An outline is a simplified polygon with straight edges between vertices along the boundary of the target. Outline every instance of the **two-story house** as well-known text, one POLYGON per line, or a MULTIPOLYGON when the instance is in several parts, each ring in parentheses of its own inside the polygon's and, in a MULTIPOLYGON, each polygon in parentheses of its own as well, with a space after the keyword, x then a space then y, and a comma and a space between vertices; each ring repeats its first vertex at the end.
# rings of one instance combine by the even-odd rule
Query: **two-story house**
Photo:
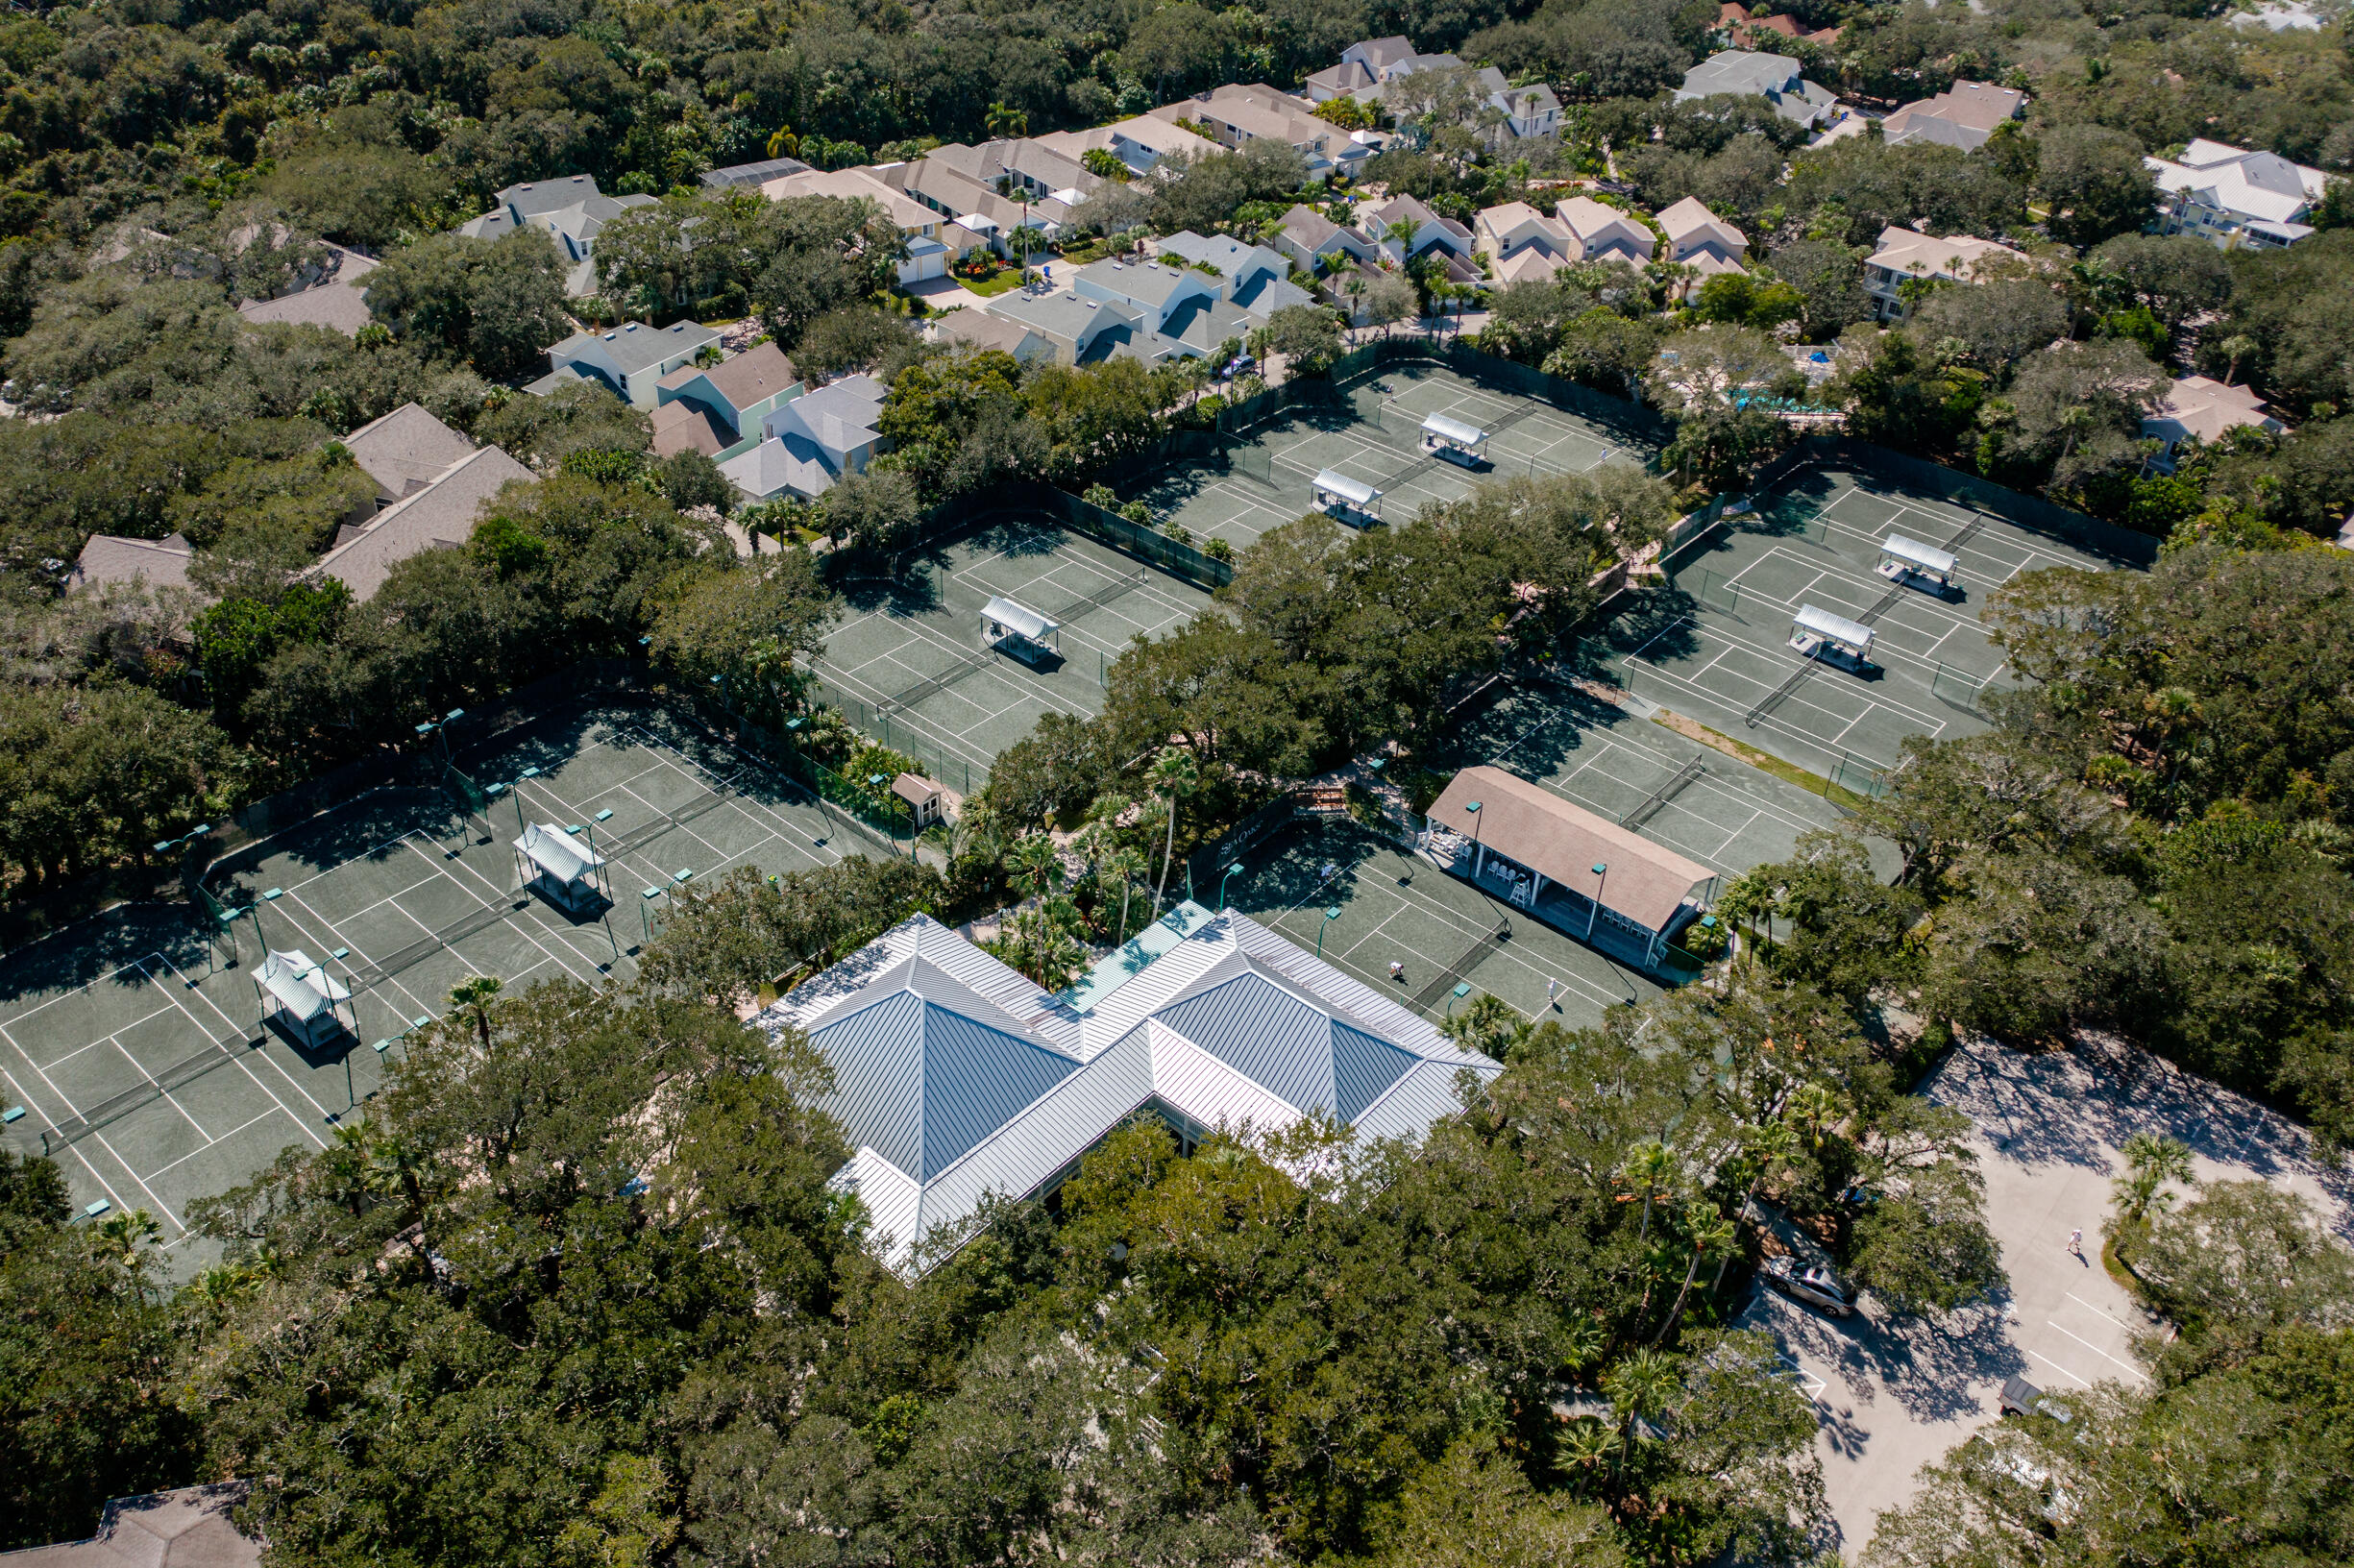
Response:
POLYGON ((759 444, 721 463, 721 472, 749 500, 763 502, 789 495, 814 501, 849 474, 864 472, 871 458, 885 449, 879 424, 887 388, 870 377, 858 374, 791 398, 758 416, 759 444))
POLYGON ((1150 330, 1165 341, 1158 347, 1163 357, 1190 357, 1210 355, 1221 342, 1241 337, 1263 321, 1224 299, 1225 282, 1190 266, 1177 267, 1156 263, 1136 264, 1108 259, 1080 269, 1072 282, 1080 297, 1125 304, 1141 311, 1150 330))
POLYGON ((1666 240, 1666 261, 1692 268, 1697 278, 1688 282, 1687 291, 1710 276, 1745 271, 1746 234, 1719 217, 1696 198, 1687 197, 1657 212, 1655 220, 1666 240))
POLYGON ((901 233, 908 254, 896 266, 896 279, 903 285, 944 277, 956 260, 987 243, 986 237, 956 221, 954 217, 925 206, 887 180, 883 171, 869 167, 829 171, 809 171, 784 176, 762 184, 761 191, 771 202, 810 195, 867 201, 880 208, 901 233))
POLYGON ((1312 207, 1296 204, 1283 216, 1272 246, 1304 271, 1313 275, 1329 269, 1338 257, 1345 256, 1360 262, 1372 262, 1380 253, 1373 241, 1354 228, 1337 224, 1312 207))
POLYGON ((1917 142, 1953 146, 1969 152, 1982 147, 2002 125, 2023 116, 2027 94, 2011 88, 1980 83, 1957 81, 1946 92, 1903 106, 1880 121, 1882 138, 1890 147, 1917 142))
POLYGON ((1025 346, 1043 344, 1048 361, 1066 365, 1094 364, 1116 357, 1135 358, 1150 366, 1167 357, 1171 347, 1154 329, 1145 309, 1121 299, 1081 294, 1073 287, 1047 293, 1014 292, 997 296, 986 302, 988 313, 1023 331, 1025 346))
POLYGON ((685 364, 657 381, 657 404, 652 412, 655 453, 666 457, 678 451, 696 450, 710 457, 731 456, 761 438, 761 417, 803 392, 803 383, 787 357, 773 343, 763 343, 714 365, 685 364))
POLYGON ((1646 225, 1623 212, 1582 196, 1561 202, 1551 218, 1528 204, 1515 202, 1485 209, 1477 215, 1475 233, 1479 249, 1488 256, 1497 280, 1506 283, 1551 277, 1567 264, 1611 261, 1638 268, 1650 262, 1656 249, 1656 239, 1646 225))
POLYGON ((1674 96, 1677 103, 1718 95, 1763 96, 1782 117, 1809 129, 1820 129, 1840 114, 1835 93, 1802 77, 1801 62, 1792 57, 1741 50, 1725 50, 1691 68, 1674 96))
POLYGON ((610 331, 577 332, 547 350, 552 372, 526 386, 525 390, 543 396, 576 380, 593 380, 633 405, 650 411, 660 405, 659 384, 663 378, 695 360, 705 349, 717 349, 722 334, 692 321, 681 321, 660 330, 642 323, 626 323, 610 331))
POLYGON ((2320 170, 2293 163, 2273 153, 2248 151, 2201 138, 2191 141, 2177 159, 2144 159, 2159 188, 2161 208, 2151 227, 2160 233, 2187 233, 2207 239, 2221 249, 2276 248, 2292 244, 2315 232, 2306 220, 2325 193, 2328 177, 2320 170))
POLYGON ((1862 273, 1865 286, 1874 303, 1876 320, 1901 321, 1910 309, 1900 291, 1905 282, 1918 280, 1968 285, 1983 281, 1989 270, 2001 271, 2014 264, 2023 274, 2030 264, 2023 253, 1998 243, 1962 235, 1940 238, 1898 226, 1884 228, 1876 250, 1867 259, 1862 273))
POLYGON ((1306 105, 1263 84, 1229 85, 1174 104, 1162 106, 1150 111, 1153 117, 1199 126, 1219 145, 1236 151, 1255 140, 1275 140, 1293 147, 1304 158, 1310 181, 1324 181, 1338 173, 1351 176, 1372 154, 1372 149, 1310 112, 1306 105))
POLYGON ((593 176, 578 175, 515 184, 496 193, 494 209, 461 226, 459 233, 474 237, 497 238, 525 228, 547 233, 565 261, 567 295, 581 297, 596 293, 597 283, 593 258, 596 237, 606 222, 634 208, 656 205, 655 198, 636 193, 612 198, 601 194, 593 176))
POLYGON ((1227 235, 1205 236, 1182 231, 1158 240, 1151 249, 1164 257, 1172 256, 1189 265, 1214 269, 1228 302, 1261 323, 1276 311, 1287 306, 1313 304, 1313 295, 1289 281, 1290 260, 1284 253, 1263 245, 1252 245, 1227 235))

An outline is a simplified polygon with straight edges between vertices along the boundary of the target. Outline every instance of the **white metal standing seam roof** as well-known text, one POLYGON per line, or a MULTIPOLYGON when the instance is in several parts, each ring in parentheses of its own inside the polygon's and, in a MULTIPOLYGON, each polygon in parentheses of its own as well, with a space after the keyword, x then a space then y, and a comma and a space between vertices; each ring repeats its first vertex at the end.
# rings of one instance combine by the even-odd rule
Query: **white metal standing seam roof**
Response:
POLYGON ((306 1022, 330 1010, 334 1003, 348 999, 351 992, 299 948, 267 952, 257 977, 261 985, 289 1014, 306 1022))
POLYGON ((1059 624, 1012 600, 998 597, 991 597, 981 612, 985 620, 1007 628, 1034 642, 1041 642, 1060 631, 1059 624))
POLYGON ((1368 507, 1380 500, 1381 492, 1370 484, 1353 479, 1328 468, 1319 472, 1313 482, 1314 489, 1332 494, 1360 508, 1368 507))
POLYGON ((1423 421, 1421 429, 1451 442, 1466 446, 1478 445, 1485 440, 1486 432, 1481 429, 1440 414, 1432 414, 1423 421))
POLYGON ((1882 552, 1901 562, 1934 574, 1950 575, 1957 566, 1956 557, 1950 552, 1920 543, 1902 535, 1890 534, 1881 547, 1882 552))
POLYGON ((916 917, 776 1003, 765 1020, 802 1026, 835 1067, 837 1086, 826 1106, 843 1122, 857 1152, 834 1181, 862 1199, 886 1258, 904 1269, 919 1242, 968 1219, 988 1192, 1021 1197, 1053 1179, 1135 1111, 1157 1102, 1197 1126, 1273 1130, 1317 1113, 1338 1117, 1364 1138, 1417 1137, 1458 1107, 1454 1079, 1464 1067, 1492 1078, 1502 1065, 1449 1044, 1427 1020, 1236 913, 1198 911, 1182 939, 1087 1015, 1077 1014, 927 917, 916 917))
POLYGON ((1871 627, 1805 602, 1793 617, 1793 625, 1827 640, 1862 651, 1871 649, 1875 634, 1871 627))
POLYGON ((535 822, 527 825, 525 833, 513 842, 513 846, 543 870, 564 883, 581 880, 604 860, 586 845, 554 825, 535 822))

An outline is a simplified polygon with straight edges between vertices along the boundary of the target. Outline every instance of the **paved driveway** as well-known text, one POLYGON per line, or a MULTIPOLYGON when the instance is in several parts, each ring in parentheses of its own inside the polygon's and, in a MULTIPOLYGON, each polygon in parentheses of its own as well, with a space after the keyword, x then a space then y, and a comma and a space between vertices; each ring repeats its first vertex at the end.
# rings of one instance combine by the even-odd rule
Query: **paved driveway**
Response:
POLYGON ((2154 1327, 2098 1264, 2098 1247, 2120 1145, 2137 1130, 2170 1134, 2191 1144, 2199 1180, 2265 1178, 2302 1192, 2354 1240, 2354 1204, 2345 1177, 2324 1172, 2310 1160, 2305 1132, 2260 1107, 2114 1041, 2092 1037, 2069 1051, 2028 1055, 1985 1042, 1953 1052, 1924 1092, 1973 1116, 1990 1219, 2012 1286, 2007 1295, 1933 1322, 1887 1322, 1869 1299, 1856 1318, 1834 1321, 1761 1289, 1740 1322, 1775 1333, 1823 1415, 1818 1447, 1841 1548, 1851 1559, 1867 1544, 1877 1513, 1910 1499, 1916 1472, 1994 1418, 2000 1383, 2015 1373, 2054 1393, 2108 1380, 2133 1385, 2146 1378, 2130 1338, 2154 1327), (2066 1250, 2071 1230, 2084 1231, 2084 1259, 2066 1250))

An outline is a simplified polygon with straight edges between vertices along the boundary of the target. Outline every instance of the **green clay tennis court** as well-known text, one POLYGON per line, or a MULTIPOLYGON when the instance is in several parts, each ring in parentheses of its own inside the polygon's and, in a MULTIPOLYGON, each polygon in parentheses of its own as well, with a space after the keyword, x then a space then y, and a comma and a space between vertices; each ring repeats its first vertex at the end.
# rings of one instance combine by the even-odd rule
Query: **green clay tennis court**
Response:
POLYGON ((1090 716, 1100 710, 1108 667, 1136 636, 1159 637, 1187 623, 1210 602, 1206 591, 1101 544, 1044 523, 987 527, 934 551, 923 574, 890 583, 850 583, 844 589, 853 613, 828 631, 818 669, 823 699, 835 703, 868 736, 921 761, 936 780, 962 796, 980 788, 999 751, 1027 736, 1045 711, 1090 716), (1058 624, 1055 653, 1028 660, 992 647, 983 638, 982 610, 993 599, 1007 600, 1058 624))
POLYGON ((207 873, 206 888, 233 918, 209 934, 184 909, 140 905, 85 923, 0 961, 0 1098, 27 1113, 3 1129, 12 1146, 59 1160, 79 1205, 148 1210, 174 1249, 187 1241, 187 1203, 247 1180, 285 1146, 324 1147, 341 1117, 372 1093, 405 1033, 447 1011, 449 990, 473 974, 496 975, 511 990, 544 978, 627 978, 673 889, 749 864, 770 874, 828 864, 847 853, 889 853, 881 841, 700 730, 655 708, 617 705, 557 712, 507 732, 483 752, 454 758, 481 788, 483 811, 461 811, 451 790, 402 786, 379 789, 226 857, 207 873), (601 895, 575 912, 527 884, 528 868, 512 846, 522 821, 546 825, 606 858, 601 895), (336 1027, 320 1040, 271 1016, 257 982, 266 947, 334 982, 336 1027))
POLYGON ((1267 531, 1316 509, 1311 486, 1326 469, 1381 491, 1380 516, 1390 523, 1410 520, 1423 504, 1458 501, 1479 483, 1516 476, 1581 473, 1611 460, 1645 463, 1654 450, 1635 435, 1535 399, 1485 385, 1435 362, 1392 364, 1337 388, 1332 404, 1295 404, 1272 421, 1241 433, 1223 464, 1182 465, 1165 471, 1128 499, 1142 499, 1157 525, 1175 521, 1200 541, 1217 537, 1240 551, 1267 531), (1424 453, 1419 444, 1422 422, 1436 414, 1487 431, 1486 464, 1471 470, 1424 453))
POLYGON ((1896 762, 1907 735, 1948 739, 1983 732, 1982 694, 2013 684, 1999 650, 1977 619, 1992 591, 2020 573, 2052 567, 2108 570, 2123 564, 1988 511, 1844 469, 1807 469, 1764 497, 1759 512, 1723 524, 1672 559, 1667 588, 1643 594, 1582 651, 1589 666, 1641 698, 1861 793, 1896 762), (1792 649, 1793 618, 1807 606, 1866 625, 1874 634, 1868 668, 1854 670, 1792 649), (1881 545, 1892 533, 1952 554, 1957 563, 1952 588, 1942 594, 1880 575, 1881 545))

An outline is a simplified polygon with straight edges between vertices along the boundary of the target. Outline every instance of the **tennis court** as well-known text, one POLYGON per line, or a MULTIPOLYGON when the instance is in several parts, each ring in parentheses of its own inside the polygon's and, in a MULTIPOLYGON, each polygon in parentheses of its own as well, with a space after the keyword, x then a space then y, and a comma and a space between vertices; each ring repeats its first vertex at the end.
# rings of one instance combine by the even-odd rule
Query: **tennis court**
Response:
POLYGON ((1954 738, 1986 730, 1982 696, 2011 684, 2001 654, 1977 619, 1992 591, 2021 572, 2059 566, 2103 571, 2121 564, 1996 514, 1847 470, 1810 468, 1763 498, 1759 513, 1731 520, 1679 553, 1664 590, 1644 595, 1584 649, 1586 658, 1635 695, 1860 792, 1897 760, 1904 737, 1954 738), (1870 664, 1858 672, 1791 649, 1793 616, 1806 605, 1871 628, 1870 664), (1951 554, 1957 562, 1952 588, 1942 593, 1886 578, 1877 571, 1882 542, 1894 533, 1951 554))
POLYGON ((212 941, 186 913, 147 906, 86 923, 0 962, 0 1097, 27 1113, 4 1128, 12 1145, 58 1159, 80 1204, 149 1210, 179 1247, 188 1201, 246 1181, 286 1145, 324 1147, 341 1116, 372 1094, 405 1033, 445 1012, 450 989, 474 974, 496 975, 512 991, 541 979, 627 977, 673 888, 749 864, 772 873, 828 864, 847 853, 888 851, 828 809, 660 709, 613 706, 552 715, 503 735, 488 751, 453 758, 483 791, 481 812, 460 811, 450 790, 403 786, 380 789, 227 857, 207 874, 206 888, 233 918, 212 941), (526 819, 589 843, 606 859, 610 896, 572 913, 525 886, 513 842, 526 819), (317 1047, 265 1013, 257 976, 265 949, 299 952, 350 996, 335 1007, 343 1027, 317 1047))
POLYGON ((1551 1017, 1572 1028, 1598 1022, 1608 1006, 1646 999, 1662 990, 1656 983, 1405 851, 1393 842, 1346 818, 1308 819, 1247 854, 1228 892, 1234 905, 1310 952, 1315 952, 1347 973, 1438 1020, 1481 992, 1496 995, 1532 1018, 1551 1017), (1405 966, 1400 979, 1389 976, 1392 961, 1405 966), (1558 990, 1554 1003, 1548 1003, 1549 981, 1558 990))
POLYGON ((961 796, 981 788, 998 752, 1028 735, 1042 713, 1052 710, 1088 717, 1100 710, 1108 667, 1136 636, 1158 637, 1188 622, 1210 602, 1204 590, 1094 541, 1043 523, 989 527, 935 551, 924 574, 887 583, 851 583, 844 591, 855 613, 829 632, 818 672, 833 700, 870 737, 924 762, 936 779, 961 796), (1058 624, 1055 651, 1027 660, 986 644, 981 612, 992 600, 1005 600, 1058 624))
POLYGON ((1157 524, 1174 520, 1199 539, 1221 538, 1239 551, 1267 531, 1315 509, 1310 491, 1317 474, 1328 469, 1381 491, 1381 516, 1391 523, 1410 519, 1423 504, 1459 500, 1477 483, 1518 475, 1583 472, 1614 458, 1641 464, 1653 450, 1631 435, 1533 398, 1483 385, 1446 365, 1411 362, 1391 365, 1338 387, 1331 404, 1295 404, 1270 423, 1242 433, 1222 466, 1204 464, 1167 470, 1130 499, 1143 499, 1157 524), (1421 423, 1440 414, 1486 431, 1486 464, 1472 471, 1420 451, 1421 423))

